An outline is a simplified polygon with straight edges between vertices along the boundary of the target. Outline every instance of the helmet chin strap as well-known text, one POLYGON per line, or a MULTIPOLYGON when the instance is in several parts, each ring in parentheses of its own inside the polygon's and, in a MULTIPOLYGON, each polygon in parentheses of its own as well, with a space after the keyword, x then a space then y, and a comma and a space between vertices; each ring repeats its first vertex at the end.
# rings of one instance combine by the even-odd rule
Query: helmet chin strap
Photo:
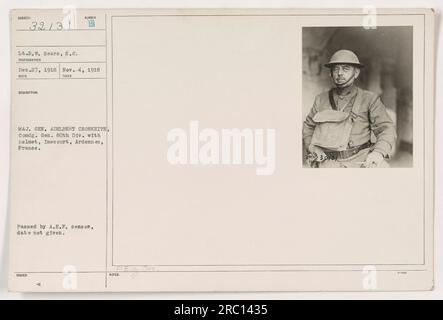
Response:
POLYGON ((343 84, 338 85, 336 86, 340 89, 343 89, 349 86, 349 84, 351 81, 352 79, 352 83, 351 84, 356 80, 355 75, 348 80, 348 81, 343 84))

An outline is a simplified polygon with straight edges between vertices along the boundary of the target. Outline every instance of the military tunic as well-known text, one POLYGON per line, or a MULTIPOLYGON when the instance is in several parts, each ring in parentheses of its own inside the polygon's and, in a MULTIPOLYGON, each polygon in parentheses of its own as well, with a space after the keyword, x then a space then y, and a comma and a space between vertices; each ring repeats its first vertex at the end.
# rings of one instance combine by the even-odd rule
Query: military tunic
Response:
MULTIPOLYGON (((371 132, 375 135, 376 139, 375 143, 371 149, 380 153, 385 157, 389 157, 394 150, 396 138, 396 131, 394 123, 387 113, 386 108, 377 94, 357 87, 354 85, 345 89, 339 94, 337 89, 333 89, 333 97, 338 111, 351 112, 352 107, 352 103, 349 103, 352 99, 362 101, 352 127, 348 144, 348 148, 356 147, 370 141, 371 139, 371 132), (361 95, 361 100, 355 99, 356 95, 361 95)), ((310 145, 316 124, 313 120, 313 118, 317 112, 332 109, 328 90, 316 96, 314 103, 303 125, 303 138, 306 149, 310 145)))

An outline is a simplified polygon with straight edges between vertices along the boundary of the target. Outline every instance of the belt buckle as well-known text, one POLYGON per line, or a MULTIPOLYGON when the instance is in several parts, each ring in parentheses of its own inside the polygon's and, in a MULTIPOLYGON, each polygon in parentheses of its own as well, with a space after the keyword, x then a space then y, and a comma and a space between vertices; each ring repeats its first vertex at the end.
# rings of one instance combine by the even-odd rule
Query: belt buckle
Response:
POLYGON ((337 160, 338 158, 337 153, 335 152, 328 152, 327 155, 327 159, 332 160, 337 160))

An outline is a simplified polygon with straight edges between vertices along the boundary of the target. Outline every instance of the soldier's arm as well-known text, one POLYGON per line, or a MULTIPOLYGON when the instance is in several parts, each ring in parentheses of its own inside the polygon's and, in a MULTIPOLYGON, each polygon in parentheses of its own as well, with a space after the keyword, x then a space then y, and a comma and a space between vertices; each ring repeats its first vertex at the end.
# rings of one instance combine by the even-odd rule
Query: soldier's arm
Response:
POLYGON ((395 125, 390 117, 387 112, 386 108, 379 97, 377 97, 374 102, 370 105, 369 109, 369 113, 371 128, 377 139, 377 140, 374 146, 374 151, 380 152, 384 157, 391 155, 394 149, 395 143, 397 138, 395 125))
POLYGON ((316 106, 317 98, 316 98, 312 107, 303 124, 303 132, 302 132, 304 144, 306 148, 308 148, 311 142, 313 134, 316 124, 313 120, 313 118, 318 111, 316 106))

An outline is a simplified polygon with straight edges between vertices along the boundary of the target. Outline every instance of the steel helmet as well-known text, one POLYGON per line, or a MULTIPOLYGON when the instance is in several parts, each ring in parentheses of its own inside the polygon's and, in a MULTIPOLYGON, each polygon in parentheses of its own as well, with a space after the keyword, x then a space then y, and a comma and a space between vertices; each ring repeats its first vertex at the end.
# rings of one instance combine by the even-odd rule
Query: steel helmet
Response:
POLYGON ((356 54, 353 52, 349 50, 339 50, 333 54, 329 62, 330 63, 325 64, 325 67, 331 68, 333 65, 340 64, 348 64, 356 66, 360 68, 361 68, 365 67, 360 62, 356 54))

